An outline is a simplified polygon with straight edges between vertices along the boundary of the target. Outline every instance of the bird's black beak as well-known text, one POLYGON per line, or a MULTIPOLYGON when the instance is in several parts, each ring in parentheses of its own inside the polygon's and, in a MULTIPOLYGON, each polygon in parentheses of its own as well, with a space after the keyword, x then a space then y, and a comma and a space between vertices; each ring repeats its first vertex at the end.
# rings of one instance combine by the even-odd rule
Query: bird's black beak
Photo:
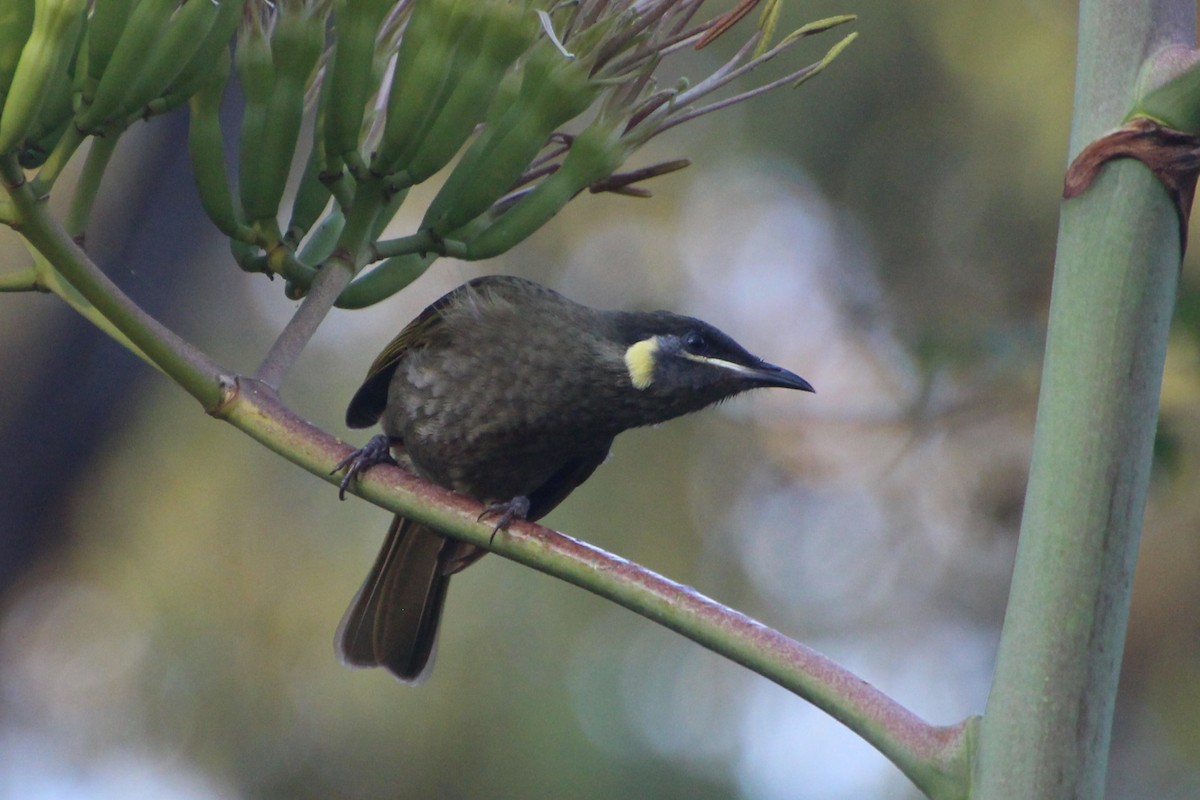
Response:
POLYGON ((780 367, 766 362, 761 362, 758 366, 748 371, 744 376, 756 387, 767 387, 786 388, 815 393, 813 386, 807 381, 798 375, 780 367))

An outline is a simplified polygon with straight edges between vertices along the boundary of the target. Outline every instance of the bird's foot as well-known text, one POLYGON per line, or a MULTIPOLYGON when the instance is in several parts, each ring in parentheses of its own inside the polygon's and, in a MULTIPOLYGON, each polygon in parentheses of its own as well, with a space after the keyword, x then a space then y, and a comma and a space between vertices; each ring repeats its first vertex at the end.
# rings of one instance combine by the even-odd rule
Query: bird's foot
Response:
POLYGON ((477 520, 482 521, 484 517, 494 514, 500 514, 489 539, 489 547, 493 542, 496 535, 500 530, 506 529, 514 519, 525 520, 531 504, 529 498, 525 496, 518 496, 507 502, 490 504, 481 512, 477 520))
POLYGON ((398 464, 390 452, 391 441, 388 436, 380 434, 373 437, 361 448, 356 450, 338 463, 329 474, 334 474, 344 469, 345 474, 339 484, 339 499, 344 500, 344 496, 351 482, 357 478, 363 472, 380 463, 398 464))

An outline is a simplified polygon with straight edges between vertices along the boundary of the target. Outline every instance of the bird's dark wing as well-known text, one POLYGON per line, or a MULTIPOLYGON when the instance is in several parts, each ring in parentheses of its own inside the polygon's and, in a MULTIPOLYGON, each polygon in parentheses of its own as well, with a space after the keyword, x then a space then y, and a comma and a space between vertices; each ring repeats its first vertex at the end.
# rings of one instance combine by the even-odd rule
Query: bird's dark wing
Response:
POLYGON ((516 277, 495 275, 477 278, 451 291, 430 305, 413 320, 387 345, 370 366, 366 377, 347 408, 346 425, 352 428, 366 428, 378 422, 386 406, 388 387, 398 365, 408 351, 428 341, 442 324, 445 310, 466 299, 468 294, 484 290, 504 296, 513 296, 529 283, 516 277))

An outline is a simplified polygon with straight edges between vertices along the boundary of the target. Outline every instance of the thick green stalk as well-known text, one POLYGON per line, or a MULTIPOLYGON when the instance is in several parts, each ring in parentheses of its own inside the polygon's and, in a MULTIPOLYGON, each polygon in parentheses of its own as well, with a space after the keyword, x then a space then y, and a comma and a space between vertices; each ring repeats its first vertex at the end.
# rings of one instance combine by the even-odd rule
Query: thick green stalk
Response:
POLYGON ((31 268, 36 274, 35 290, 52 292, 100 330, 126 349, 152 367, 164 371, 144 351, 135 344, 115 325, 57 271, 45 259, 40 253, 35 253, 35 264, 31 268))
MULTIPOLYGON (((1141 163, 1125 160, 1110 163, 1083 196, 1063 204, 1033 458, 1012 587, 993 687, 979 735, 972 796, 979 800, 1101 798, 1103 793, 1113 711, 1149 475, 1167 341, 1180 264, 1178 218, 1165 190, 1141 163)), ((1072 156, 1105 131, 1117 126, 1131 106, 1136 78, 1145 59, 1168 44, 1195 47, 1195 3, 1178 0, 1083 0, 1081 7, 1075 112, 1070 149, 1072 156)))

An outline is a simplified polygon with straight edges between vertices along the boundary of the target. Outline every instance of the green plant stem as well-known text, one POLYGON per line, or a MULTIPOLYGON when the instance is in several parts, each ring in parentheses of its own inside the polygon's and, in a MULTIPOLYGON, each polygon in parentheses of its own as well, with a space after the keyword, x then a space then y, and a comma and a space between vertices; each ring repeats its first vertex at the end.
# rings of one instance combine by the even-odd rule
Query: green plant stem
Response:
POLYGON ((35 252, 34 256, 36 260, 34 268, 37 273, 37 289, 55 294, 104 333, 150 366, 162 372, 162 368, 157 364, 108 319, 102 314, 49 264, 41 254, 35 252))
POLYGON ((65 230, 70 236, 77 237, 85 233, 103 177, 120 137, 120 132, 110 131, 106 135, 92 137, 92 144, 88 152, 83 169, 78 180, 64 224, 65 230))
POLYGON ((313 280, 300 306, 275 341, 255 374, 256 379, 277 389, 340 295, 365 261, 371 234, 380 211, 385 204, 383 183, 378 180, 368 180, 357 184, 354 200, 346 216, 346 222, 332 256, 327 259, 313 280))
POLYGON ((39 196, 51 191, 60 174, 84 140, 84 136, 74 124, 68 124, 61 138, 33 180, 33 192, 39 196))
MULTIPOLYGON (((1084 195, 1063 204, 1033 456, 1009 604, 1002 635, 994 684, 979 735, 972 798, 980 800, 1102 798, 1116 691, 1150 468, 1167 340, 1180 264, 1178 216, 1164 189, 1141 163, 1126 160, 1109 163, 1084 195)), ((1076 98, 1070 153, 1075 155, 1091 140, 1119 124, 1131 104, 1135 80, 1144 58, 1168 44, 1194 45, 1196 3, 1171 0, 1084 0, 1081 5, 1076 98)))
POLYGON ((221 400, 222 371, 213 361, 148 315, 104 275, 72 238, 50 215, 44 199, 35 197, 15 158, 0 159, 0 176, 18 217, 17 226, 21 234, 94 309, 154 364, 210 410, 221 400))
POLYGON ((437 252, 439 243, 429 231, 422 231, 411 235, 377 242, 371 249, 371 260, 376 261, 397 256, 415 254, 423 255, 433 252, 437 252))
MULTIPOLYGON (((384 508, 408 516, 455 537, 492 550, 515 561, 576 584, 635 611, 764 676, 830 713, 882 751, 931 798, 965 798, 974 720, 946 728, 928 724, 878 690, 820 654, 693 591, 620 558, 536 524, 517 522, 493 539, 491 525, 479 522, 480 504, 419 479, 400 468, 375 467, 351 486, 351 491, 384 508)), ((226 401, 212 414, 236 426, 272 450, 332 484, 340 478, 328 473, 329 466, 347 456, 350 448, 286 409, 272 388, 254 379, 242 379, 227 387, 226 401)))
POLYGON ((0 273, 0 292, 44 291, 44 288, 41 284, 39 271, 36 266, 30 266, 26 268, 10 272, 0 273))
POLYGON ((278 388, 302 351, 332 308, 341 292, 350 282, 354 274, 352 266, 336 256, 330 258, 317 273, 297 310, 275 341, 255 374, 257 379, 272 387, 278 388))

